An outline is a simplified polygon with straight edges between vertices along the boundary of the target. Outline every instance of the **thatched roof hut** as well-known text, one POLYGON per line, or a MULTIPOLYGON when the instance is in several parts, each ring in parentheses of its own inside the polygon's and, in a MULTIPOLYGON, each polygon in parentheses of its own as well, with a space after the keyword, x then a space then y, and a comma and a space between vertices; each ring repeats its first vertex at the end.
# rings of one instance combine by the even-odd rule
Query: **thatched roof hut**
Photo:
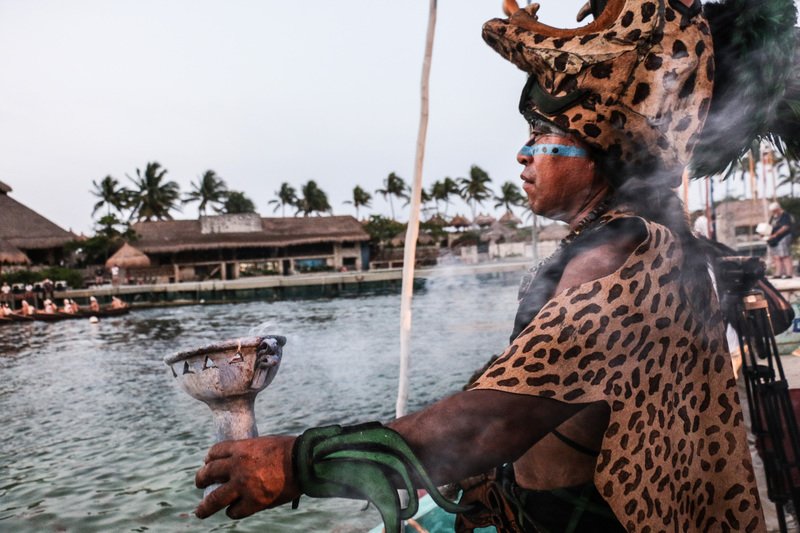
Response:
POLYGON ((495 218, 489 215, 485 214, 481 214, 475 217, 474 223, 480 227, 487 227, 493 224, 496 220, 495 218))
POLYGON ((499 222, 508 226, 516 227, 518 225, 522 222, 521 219, 516 216, 512 211, 508 210, 499 220, 499 222))
POLYGON ((122 268, 145 268, 151 266, 151 262, 147 255, 142 252, 128 243, 125 243, 121 248, 106 261, 105 266, 110 268, 116 265, 122 268))
POLYGON ((429 218, 426 222, 426 224, 443 227, 447 227, 448 223, 441 215, 437 214, 429 218))
MULTIPOLYGON (((0 264, 12 265, 23 264, 29 264, 30 260, 25 253, 3 239, 0 239, 0 264)), ((2 185, 1 181, 0 185, 2 185)))
POLYGON ((541 227, 538 234, 538 241, 554 241, 561 240, 569 234, 570 230, 568 225, 560 223, 554 223, 541 227))
POLYGON ((292 218, 263 218, 255 214, 202 217, 198 220, 173 220, 142 222, 134 224, 133 228, 139 237, 135 247, 146 254, 209 250, 279 247, 324 243, 364 242, 369 240, 369 236, 358 221, 351 216, 300 217, 292 218))
MULTIPOLYGON (((418 235, 417 244, 423 246, 429 246, 435 244, 435 239, 428 232, 420 231, 418 235)), ((406 232, 404 231, 399 233, 393 238, 390 241, 391 246, 396 247, 400 247, 405 245, 406 236, 406 232)))
POLYGON ((471 224, 468 219, 461 215, 457 215, 450 220, 449 226, 457 228, 456 229, 469 227, 471 224))
POLYGON ((480 240, 484 242, 490 242, 494 243, 501 242, 508 242, 513 241, 516 236, 516 231, 508 226, 497 221, 495 221, 488 230, 484 231, 480 236, 480 240))
POLYGON ((8 196, 12 189, 6 184, 0 181, 0 238, 17 249, 29 255, 29 251, 34 250, 60 249, 65 244, 77 238, 74 234, 61 228, 46 218, 8 196))

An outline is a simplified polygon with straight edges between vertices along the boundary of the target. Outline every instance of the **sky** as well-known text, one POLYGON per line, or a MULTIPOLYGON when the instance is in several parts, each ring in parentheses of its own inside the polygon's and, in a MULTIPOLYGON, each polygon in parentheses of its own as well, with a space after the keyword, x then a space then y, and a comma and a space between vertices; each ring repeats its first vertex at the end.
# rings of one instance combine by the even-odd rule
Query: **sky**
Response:
MULTIPOLYGON (((110 174, 124 184, 150 161, 160 162, 185 193, 206 170, 213 169, 232 189, 246 192, 263 216, 277 216, 269 202, 284 181, 298 188, 312 178, 327 192, 335 214, 356 214, 352 206, 343 204, 356 184, 373 193, 391 171, 412 182, 420 105, 420 80, 429 0, 399 1, 279 2, 275 0, 71 0, 0 0, 0 180, 13 187, 12 197, 75 232, 92 232, 93 183, 110 174)), ((481 166, 492 178, 495 192, 504 181, 520 182, 515 155, 526 139, 526 126, 516 107, 526 76, 482 43, 481 23, 502 14, 500 0, 439 0, 431 80, 430 117, 423 181, 425 187, 442 178, 466 176, 471 165, 481 166)), ((582 0, 543 0, 539 18, 555 26, 572 27, 582 0)), ((370 212, 389 215, 389 203, 375 194, 370 212)), ((465 203, 451 205, 447 214, 470 213, 465 203)), ((196 207, 189 204, 176 218, 197 217, 196 207)), ((490 202, 482 210, 498 213, 490 202)), ((396 206, 398 219, 408 217, 396 206)))

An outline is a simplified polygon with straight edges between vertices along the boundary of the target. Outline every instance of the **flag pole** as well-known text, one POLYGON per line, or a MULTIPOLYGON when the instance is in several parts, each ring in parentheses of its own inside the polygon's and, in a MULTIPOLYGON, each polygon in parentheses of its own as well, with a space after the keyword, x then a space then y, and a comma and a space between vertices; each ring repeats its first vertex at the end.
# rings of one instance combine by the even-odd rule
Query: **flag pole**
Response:
POLYGON ((429 15, 421 83, 421 109, 416 152, 414 177, 412 185, 411 205, 404 249, 404 256, 401 301, 400 334, 400 362, 398 392, 396 404, 396 414, 398 418, 405 415, 407 410, 409 382, 410 358, 410 339, 412 320, 412 302, 417 238, 418 240, 422 184, 422 176, 428 121, 429 105, 429 81, 436 20, 437 0, 430 0, 429 15))

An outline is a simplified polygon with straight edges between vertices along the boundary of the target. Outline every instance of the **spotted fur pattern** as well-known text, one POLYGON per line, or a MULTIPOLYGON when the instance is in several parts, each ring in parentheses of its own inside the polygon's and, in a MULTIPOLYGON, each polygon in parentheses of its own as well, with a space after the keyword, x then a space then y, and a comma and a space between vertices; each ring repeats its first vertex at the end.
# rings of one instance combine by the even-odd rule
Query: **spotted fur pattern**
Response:
POLYGON ((687 289, 679 276, 682 254, 679 243, 667 228, 646 221, 647 236, 615 274, 566 290, 552 298, 506 351, 472 387, 550 398, 569 403, 607 402, 612 410, 593 478, 597 487, 627 531, 763 531, 763 520, 747 445, 743 419, 725 340, 723 319, 713 291, 707 296, 708 308, 700 313, 693 312, 688 302, 687 289))
POLYGON ((542 25, 540 31, 525 29, 520 18, 531 16, 523 9, 508 19, 492 19, 484 25, 483 35, 486 42, 503 56, 534 77, 551 96, 562 97, 576 90, 587 90, 589 95, 580 104, 558 113, 548 114, 534 106, 532 110, 630 168, 649 172, 663 167, 670 178, 687 164, 706 117, 713 88, 714 67, 712 43, 709 27, 702 13, 689 19, 671 7, 667 0, 618 0, 624 4, 616 20, 609 26, 584 35, 554 36, 542 25))

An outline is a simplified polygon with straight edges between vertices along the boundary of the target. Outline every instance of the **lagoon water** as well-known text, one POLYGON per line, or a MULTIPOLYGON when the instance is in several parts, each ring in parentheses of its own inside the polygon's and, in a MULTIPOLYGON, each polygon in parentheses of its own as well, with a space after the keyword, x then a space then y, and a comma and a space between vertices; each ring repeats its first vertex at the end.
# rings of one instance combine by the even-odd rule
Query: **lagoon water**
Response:
MULTIPOLYGON (((54 323, 14 324, 0 330, 0 531, 273 531, 277 532, 366 531, 381 521, 374 507, 362 512, 362 501, 301 499, 300 509, 279 508, 236 522, 221 514, 201 522, 191 514, 202 493, 193 486, 194 475, 211 443, 212 425, 208 409, 178 389, 162 359, 164 355, 225 339, 246 336, 252 327, 267 323, 266 332, 288 336, 283 363, 275 381, 257 397, 256 412, 260 433, 298 433, 308 427, 336 423, 348 424, 393 418, 398 372, 399 294, 331 300, 268 302, 143 310, 95 324, 83 320, 54 323)), ((460 388, 476 368, 505 347, 516 306, 516 276, 481 280, 461 277, 430 280, 414 299, 410 409, 416 409, 460 388)))

